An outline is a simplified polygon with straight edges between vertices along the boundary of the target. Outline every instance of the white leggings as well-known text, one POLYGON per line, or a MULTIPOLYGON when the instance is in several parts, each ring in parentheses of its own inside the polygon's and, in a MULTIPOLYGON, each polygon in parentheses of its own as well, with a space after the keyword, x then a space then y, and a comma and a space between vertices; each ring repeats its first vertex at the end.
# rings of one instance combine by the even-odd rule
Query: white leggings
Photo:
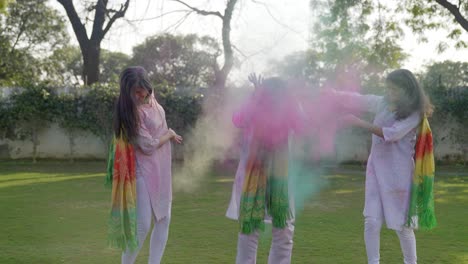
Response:
MULTIPOLYGON (((379 218, 369 217, 365 217, 365 228, 364 235, 368 260, 368 264, 379 264, 380 258, 380 233, 383 219, 379 218)), ((404 264, 417 264, 416 245, 416 241, 413 229, 407 228, 403 228, 402 230, 396 231, 400 241, 400 245, 403 253, 404 260, 404 264)))
MULTIPOLYGON (((274 228, 272 230, 272 237, 273 235, 268 261, 269 264, 291 264, 291 259, 293 244, 294 224, 288 221, 286 227, 282 229, 274 228)), ((257 230, 255 233, 247 235, 245 234, 239 233, 238 240, 237 251, 236 264, 255 264, 256 262, 259 233, 257 230)))
POLYGON ((128 251, 123 252, 121 260, 122 260, 122 264, 132 264, 134 263, 151 227, 152 218, 155 221, 151 236, 149 251, 150 251, 148 263, 151 264, 160 264, 165 248, 168 237, 170 218, 166 217, 157 221, 155 218, 152 210, 149 196, 144 179, 137 179, 137 232, 139 247, 134 251, 128 251))

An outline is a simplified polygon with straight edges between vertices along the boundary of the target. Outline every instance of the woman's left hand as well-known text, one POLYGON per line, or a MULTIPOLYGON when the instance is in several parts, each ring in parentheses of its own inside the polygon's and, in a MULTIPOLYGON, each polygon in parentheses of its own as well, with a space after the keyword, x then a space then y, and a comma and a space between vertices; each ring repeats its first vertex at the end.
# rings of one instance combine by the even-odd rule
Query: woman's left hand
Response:
POLYGON ((177 134, 174 134, 176 135, 172 138, 173 140, 174 141, 179 144, 180 144, 184 141, 183 140, 182 136, 181 136, 177 134))

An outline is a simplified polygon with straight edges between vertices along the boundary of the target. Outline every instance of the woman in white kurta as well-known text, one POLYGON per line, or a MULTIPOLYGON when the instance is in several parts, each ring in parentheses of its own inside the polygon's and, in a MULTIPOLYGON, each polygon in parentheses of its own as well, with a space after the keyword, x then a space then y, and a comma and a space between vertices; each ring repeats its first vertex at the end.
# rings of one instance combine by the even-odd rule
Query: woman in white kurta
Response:
POLYGON ((414 76, 410 71, 401 69, 388 74, 386 85, 386 97, 371 95, 347 94, 340 94, 344 102, 357 103, 367 110, 376 114, 373 125, 354 116, 345 116, 345 121, 368 130, 372 133, 372 146, 370 155, 367 161, 364 215, 365 219, 365 238, 368 263, 379 264, 380 234, 381 225, 385 222, 387 227, 396 231, 399 237, 405 264, 413 264, 417 263, 416 250, 416 243, 413 228, 405 226, 407 218, 411 183, 414 171, 414 157, 416 138, 416 130, 421 121, 423 114, 430 111, 431 106, 422 89, 418 84, 414 76))
MULTIPOLYGON (((240 159, 233 186, 231 200, 226 215, 228 218, 241 221, 240 216, 240 212, 242 205, 243 188, 246 183, 248 175, 247 163, 252 151, 255 151, 255 146, 258 141, 267 140, 277 140, 275 136, 271 137, 271 132, 267 134, 255 134, 260 126, 259 123, 266 121, 265 123, 269 124, 268 119, 275 118, 275 115, 267 111, 261 120, 253 118, 259 111, 263 113, 265 109, 256 105, 252 108, 248 107, 250 102, 239 111, 233 115, 233 122, 235 126, 242 129, 243 134, 240 159), (258 122, 251 120, 252 118, 258 122)), ((291 260, 292 249, 293 245, 294 223, 294 209, 292 184, 288 183, 288 214, 286 225, 282 228, 273 226, 272 230, 273 236, 272 243, 268 260, 268 264, 289 264, 291 260)), ((259 231, 256 230, 251 233, 247 233, 239 232, 237 249, 236 264, 256 264, 259 231)), ((294 122, 285 122, 288 120, 279 118, 283 126, 281 131, 275 131, 277 135, 282 133, 280 144, 275 144, 275 146, 271 151, 276 157, 275 162, 279 162, 285 164, 288 162, 288 142, 289 134, 295 127, 294 122)), ((265 81, 262 85, 271 89, 268 85, 276 85, 282 89, 286 89, 285 84, 278 79, 272 78, 265 81)), ((264 222, 271 223, 273 218, 266 209, 264 218, 264 222)), ((269 178, 275 173, 281 174, 285 172, 275 171, 268 168, 267 173, 269 178)), ((295 111, 291 111, 288 115, 291 119, 295 120, 295 111)), ((254 95, 250 100, 258 98, 254 95)), ((285 169, 287 175, 287 164, 285 169)))
POLYGON ((171 177, 171 140, 180 143, 182 138, 167 126, 164 109, 157 102, 152 93, 152 88, 147 78, 146 71, 141 67, 129 67, 121 73, 121 90, 116 109, 115 115, 117 127, 115 131, 126 131, 126 135, 135 147, 136 175, 136 196, 137 229, 138 249, 132 251, 128 249, 122 253, 121 264, 133 264, 150 230, 153 220, 154 226, 151 235, 149 259, 148 263, 159 264, 163 255, 168 236, 171 211, 172 194, 171 177))

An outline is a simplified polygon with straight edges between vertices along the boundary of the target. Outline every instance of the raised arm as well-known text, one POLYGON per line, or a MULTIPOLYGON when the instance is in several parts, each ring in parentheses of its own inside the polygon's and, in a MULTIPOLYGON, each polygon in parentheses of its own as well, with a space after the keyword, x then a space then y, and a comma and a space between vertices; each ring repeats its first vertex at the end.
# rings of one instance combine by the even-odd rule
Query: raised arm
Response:
POLYGON ((365 95, 354 92, 333 91, 331 96, 335 96, 336 100, 340 105, 346 109, 351 110, 357 110, 369 112, 373 113, 377 113, 383 101, 383 96, 381 96, 366 94, 365 95))

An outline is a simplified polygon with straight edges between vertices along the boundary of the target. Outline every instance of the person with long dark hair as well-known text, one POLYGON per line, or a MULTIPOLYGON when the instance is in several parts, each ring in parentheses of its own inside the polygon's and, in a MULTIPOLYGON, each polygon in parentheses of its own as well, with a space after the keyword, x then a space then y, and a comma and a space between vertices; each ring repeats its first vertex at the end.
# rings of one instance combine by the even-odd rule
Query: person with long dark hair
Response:
POLYGON ((182 143, 182 137, 167 126, 164 109, 156 100, 153 94, 153 90, 144 68, 136 66, 127 68, 120 75, 120 93, 116 103, 114 114, 114 133, 115 137, 109 160, 108 179, 112 183, 113 191, 112 209, 109 225, 109 241, 111 245, 123 249, 122 264, 134 263, 138 253, 150 230, 152 221, 154 221, 154 226, 151 233, 149 263, 153 264, 160 263, 168 237, 171 209, 172 196, 171 173, 171 140, 178 143, 182 143))
POLYGON ((426 116, 431 116, 433 109, 431 103, 415 77, 409 70, 399 69, 390 73, 386 79, 386 96, 350 94, 337 92, 339 96, 348 97, 341 100, 344 104, 348 102, 357 102, 366 110, 376 114, 374 122, 370 123, 352 115, 343 118, 345 122, 364 129, 372 133, 372 143, 371 152, 367 162, 365 190, 365 204, 364 208, 365 226, 364 234, 367 256, 369 264, 378 264, 380 260, 380 234, 382 223, 386 223, 387 228, 395 230, 399 238, 405 264, 417 264, 416 243, 414 229, 430 229, 436 226, 434 210, 433 183, 435 170, 432 143, 432 136, 426 116))

